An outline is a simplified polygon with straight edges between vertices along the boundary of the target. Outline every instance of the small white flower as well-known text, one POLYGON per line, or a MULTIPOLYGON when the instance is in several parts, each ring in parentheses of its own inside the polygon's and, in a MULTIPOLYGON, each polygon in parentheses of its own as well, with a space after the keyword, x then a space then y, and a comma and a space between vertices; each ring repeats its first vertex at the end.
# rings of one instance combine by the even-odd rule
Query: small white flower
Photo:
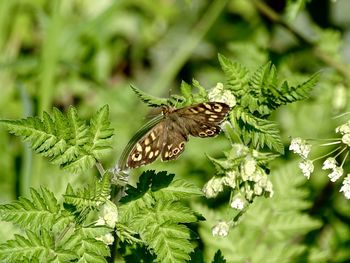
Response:
POLYGON ((226 222, 222 221, 215 225, 212 229, 212 234, 213 236, 226 237, 228 235, 229 231, 229 224, 226 222))
POLYGON ((299 138, 293 138, 290 145, 289 150, 290 150, 299 155, 304 159, 306 159, 308 156, 311 150, 311 145, 306 142, 306 140, 302 139, 298 137, 299 138))
POLYGON ((232 188, 235 188, 236 186, 236 172, 232 170, 226 173, 226 176, 223 177, 223 184, 232 188))
POLYGON ((342 134, 342 135, 350 133, 350 121, 349 121, 344 124, 337 127, 336 126, 335 132, 338 133, 342 134))
POLYGON ((238 195, 234 197, 230 204, 231 207, 238 210, 242 210, 244 208, 245 204, 245 199, 244 201, 242 197, 239 193, 238 195))
POLYGON ((224 182, 223 178, 212 177, 206 184, 205 184, 202 190, 204 194, 207 198, 213 198, 217 196, 223 189, 224 182))
POLYGON ((337 166, 337 160, 336 162, 335 158, 331 157, 328 157, 324 162, 322 168, 323 170, 332 169, 336 168, 337 166))
POLYGON ((99 240, 103 242, 107 245, 112 245, 114 241, 114 238, 112 234, 111 233, 107 233, 106 235, 99 237, 98 237, 94 239, 99 240))
POLYGON ((242 178, 244 181, 248 180, 253 181, 253 178, 252 178, 256 170, 257 164, 256 160, 251 158, 252 157, 247 157, 245 161, 242 163, 241 168, 241 174, 242 178))
POLYGON ((113 228, 118 220, 118 209, 114 203, 108 200, 107 201, 104 205, 101 211, 101 215, 95 224, 96 225, 105 225, 113 228))
POLYGON ((305 160, 299 163, 299 167, 302 171, 303 175, 308 179, 309 179, 312 172, 313 172, 314 168, 313 162, 310 160, 305 160))
POLYGON ((274 193, 273 188, 273 184, 268 180, 266 184, 265 191, 266 192, 270 193, 269 194, 269 197, 273 197, 274 193))
POLYGON ((224 89, 224 87, 222 83, 217 83, 217 85, 208 93, 208 97, 210 101, 221 102, 225 103, 231 107, 231 108, 236 105, 236 99, 234 95, 228 90, 224 89))
POLYGON ((343 184, 340 190, 340 192, 343 192, 346 199, 350 199, 350 175, 349 173, 345 179, 344 178, 343 184))
POLYGON ((344 134, 342 137, 342 142, 347 145, 350 146, 350 133, 346 133, 348 134, 344 134))
POLYGON ((337 181, 342 175, 343 173, 343 168, 341 167, 337 167, 333 169, 332 173, 331 173, 327 176, 331 179, 329 180, 333 182, 337 181))
POLYGON ((105 220, 101 217, 99 217, 95 224, 97 226, 101 226, 106 225, 106 224, 105 220))
POLYGON ((247 185, 246 185, 242 188, 240 189, 244 192, 244 196, 246 200, 252 201, 254 196, 255 196, 254 193, 253 189, 251 187, 248 183, 247 185))

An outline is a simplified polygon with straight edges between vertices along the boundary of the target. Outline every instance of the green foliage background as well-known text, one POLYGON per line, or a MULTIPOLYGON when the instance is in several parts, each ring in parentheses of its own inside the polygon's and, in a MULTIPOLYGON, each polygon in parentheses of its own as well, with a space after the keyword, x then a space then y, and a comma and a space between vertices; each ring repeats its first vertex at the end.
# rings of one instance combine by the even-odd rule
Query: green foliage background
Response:
MULTIPOLYGON (((105 104, 109 105, 111 126, 115 129, 111 154, 104 157, 105 168, 113 166, 130 138, 155 112, 142 103, 129 87, 131 83, 153 96, 167 97, 171 94, 177 94, 182 79, 189 83, 194 77, 203 87, 210 88, 225 80, 217 58, 218 52, 254 71, 271 60, 280 75, 292 85, 304 81, 316 72, 321 72, 321 77, 310 99, 279 108, 269 119, 278 122, 286 148, 292 135, 310 138, 330 138, 335 136, 334 129, 342 120, 331 119, 335 115, 348 111, 349 51, 350 22, 348 12, 350 5, 347 0, 297 1, 270 1, 272 10, 263 1, 251 0, 178 1, 106 0, 97 1, 79 0, 13 0, 0 2, 0 118, 20 118, 39 115, 44 111, 52 112, 52 106, 66 112, 73 104, 82 118, 89 119, 105 104)), ((225 196, 214 200, 193 200, 193 207, 207 219, 196 230, 200 235, 197 242, 204 252, 195 252, 194 258, 210 262, 218 248, 229 262, 240 262, 248 258, 250 251, 244 251, 254 244, 255 252, 251 262, 262 262, 267 256, 271 259, 291 258, 296 262, 346 262, 350 260, 349 244, 350 240, 350 214, 349 203, 339 191, 340 183, 330 183, 325 173, 318 166, 310 181, 303 178, 292 155, 287 151, 270 166, 276 197, 258 201, 242 221, 242 225, 231 233, 228 239, 212 241, 210 227, 227 213, 225 196), (282 225, 284 213, 291 213, 296 220, 290 223, 291 228, 275 232, 282 225), (281 255, 269 253, 270 249, 287 251, 281 255), (256 233, 262 236, 256 241, 256 233), (298 244, 291 249, 290 243, 298 244)), ((0 132, 0 203, 7 203, 21 196, 30 197, 29 189, 44 186, 59 197, 64 193, 67 185, 84 186, 93 180, 93 171, 77 175, 62 171, 31 151, 27 144, 10 134, 1 125, 0 132)), ((183 154, 177 161, 166 163, 157 162, 151 165, 152 169, 165 170, 201 188, 214 175, 215 170, 205 154, 219 158, 228 147, 224 137, 203 140, 192 138, 183 154)), ((9 223, 0 222, 0 241, 3 242, 13 237, 19 231, 9 223)), ((326 149, 316 149, 315 156, 323 155, 326 149)), ((132 179, 136 181, 142 167, 132 179)))

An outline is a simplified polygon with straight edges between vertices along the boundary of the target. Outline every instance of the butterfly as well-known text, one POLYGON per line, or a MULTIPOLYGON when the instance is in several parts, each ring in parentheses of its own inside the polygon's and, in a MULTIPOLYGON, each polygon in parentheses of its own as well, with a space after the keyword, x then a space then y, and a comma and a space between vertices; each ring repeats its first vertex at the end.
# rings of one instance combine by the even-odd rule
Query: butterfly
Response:
POLYGON ((127 157, 126 167, 130 168, 134 168, 151 163, 161 156, 161 161, 167 161, 176 159, 184 150, 185 144, 188 140, 189 135, 196 137, 212 137, 217 135, 221 131, 220 126, 230 109, 227 104, 219 102, 205 102, 177 109, 169 106, 164 106, 162 112, 161 120, 156 124, 134 144, 127 157))

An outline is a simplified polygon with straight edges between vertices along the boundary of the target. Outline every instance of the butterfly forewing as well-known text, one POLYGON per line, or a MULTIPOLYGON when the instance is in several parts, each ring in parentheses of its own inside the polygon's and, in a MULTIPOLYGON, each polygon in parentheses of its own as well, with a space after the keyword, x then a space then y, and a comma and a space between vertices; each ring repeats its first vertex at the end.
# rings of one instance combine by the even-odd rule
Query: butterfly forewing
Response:
POLYGON ((202 103, 187 107, 176 110, 176 113, 182 118, 186 128, 190 135, 197 137, 212 137, 217 135, 220 131, 220 124, 224 119, 230 108, 227 104, 219 102, 208 102, 206 103, 202 103))
POLYGON ((163 131, 165 130, 164 124, 166 122, 162 121, 156 125, 141 138, 133 147, 128 156, 127 163, 127 167, 131 168, 135 168, 152 162, 157 159, 161 152, 164 142, 165 135, 163 131))

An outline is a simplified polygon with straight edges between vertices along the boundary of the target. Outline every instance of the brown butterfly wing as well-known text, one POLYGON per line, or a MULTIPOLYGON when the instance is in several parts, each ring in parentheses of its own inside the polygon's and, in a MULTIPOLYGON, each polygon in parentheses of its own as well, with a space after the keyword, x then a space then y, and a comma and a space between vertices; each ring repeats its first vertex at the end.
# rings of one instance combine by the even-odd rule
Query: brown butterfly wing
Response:
POLYGON ((134 168, 151 163, 151 162, 155 161, 160 154, 162 150, 164 144, 164 140, 166 135, 165 128, 166 130, 165 124, 166 120, 163 120, 147 132, 133 147, 128 156, 127 163, 127 167, 134 168))
POLYGON ((231 108, 227 104, 219 102, 208 102, 206 103, 202 103, 179 109, 174 112, 179 115, 178 116, 183 119, 183 122, 188 133, 196 137, 212 137, 217 135, 221 131, 220 125, 231 108))
POLYGON ((162 161, 167 161, 176 159, 184 150, 185 146, 185 142, 189 141, 188 140, 188 137, 184 128, 183 123, 178 117, 176 114, 170 113, 172 114, 168 117, 165 125, 166 125, 167 132, 166 130, 166 136, 164 146, 162 150, 162 155, 161 157, 162 161))

